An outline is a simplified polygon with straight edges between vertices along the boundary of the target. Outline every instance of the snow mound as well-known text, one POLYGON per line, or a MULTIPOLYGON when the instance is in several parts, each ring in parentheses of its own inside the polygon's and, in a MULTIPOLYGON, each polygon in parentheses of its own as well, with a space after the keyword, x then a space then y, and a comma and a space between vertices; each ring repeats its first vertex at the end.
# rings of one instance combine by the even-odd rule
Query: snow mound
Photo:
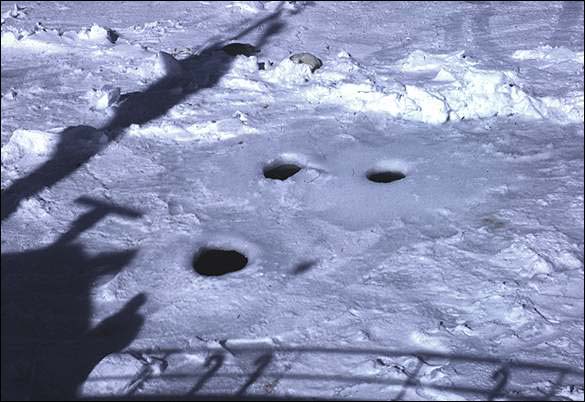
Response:
POLYGON ((475 66, 479 63, 469 60, 462 51, 449 54, 431 54, 420 51, 415 51, 400 63, 401 69, 405 73, 418 72, 436 72, 435 78, 424 86, 424 92, 443 100, 449 111, 449 120, 478 119, 496 116, 508 116, 517 115, 523 118, 530 119, 548 118, 562 124, 579 122, 583 120, 583 99, 582 94, 569 94, 564 98, 540 98, 532 96, 518 84, 519 79, 514 71, 484 70, 475 66))
POLYGON ((28 156, 38 157, 50 155, 55 148, 58 141, 58 136, 53 134, 42 131, 33 130, 17 129, 13 133, 9 141, 1 150, 2 164, 11 164, 19 160, 28 156))
POLYGON ((120 99, 121 89, 118 87, 114 87, 110 85, 105 85, 99 89, 93 89, 89 91, 86 96, 93 107, 97 110, 102 110, 106 109, 116 103, 120 99))
POLYGON ((108 32, 109 30, 105 28, 95 24, 94 24, 89 28, 83 28, 75 35, 79 40, 86 41, 104 42, 108 41, 108 32))
POLYGON ((223 87, 227 89, 248 91, 257 92, 267 92, 268 88, 267 84, 259 80, 257 75, 258 71, 258 60, 256 56, 249 56, 239 55, 235 57, 228 73, 221 77, 219 84, 223 87))
POLYGON ((259 1, 235 1, 225 7, 227 8, 236 8, 244 12, 253 13, 257 13, 263 11, 265 7, 264 6, 263 2, 259 1))
POLYGON ((447 54, 431 54, 417 50, 404 59, 397 62, 396 67, 399 71, 394 79, 373 74, 344 54, 340 54, 337 61, 328 64, 331 70, 311 78, 308 69, 303 76, 299 70, 299 65, 288 65, 284 60, 269 76, 272 82, 287 84, 313 80, 314 84, 304 88, 304 95, 311 103, 334 103, 355 111, 384 113, 396 118, 432 124, 436 124, 467 119, 483 119, 498 116, 516 116, 526 119, 549 119, 561 124, 577 123, 583 121, 583 92, 576 91, 561 98, 532 96, 518 84, 519 80, 514 71, 484 70, 475 66, 479 63, 470 60, 463 52, 447 54), (430 76, 432 79, 420 80, 420 85, 404 84, 412 74, 430 76))
POLYGON ((299 64, 295 63, 288 58, 286 58, 279 63, 276 67, 270 70, 264 71, 261 75, 265 80, 271 83, 276 83, 281 85, 292 86, 304 83, 310 80, 312 74, 309 66, 305 64, 299 64))
POLYGON ((149 51, 145 51, 139 64, 126 70, 127 71, 135 75, 144 81, 151 83, 166 77, 177 79, 182 79, 187 77, 188 73, 177 59, 167 52, 161 51, 154 54, 149 51))

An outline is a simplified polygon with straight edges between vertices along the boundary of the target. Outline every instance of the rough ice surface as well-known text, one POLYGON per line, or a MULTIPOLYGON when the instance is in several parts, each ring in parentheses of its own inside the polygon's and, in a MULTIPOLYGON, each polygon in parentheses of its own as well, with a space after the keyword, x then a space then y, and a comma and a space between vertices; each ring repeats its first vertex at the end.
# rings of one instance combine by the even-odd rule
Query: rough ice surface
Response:
POLYGON ((583 399, 584 295, 584 163, 583 2, 452 2, 448 6, 423 2, 284 2, 266 1, 192 2, 6 2, 1 2, 2 143, 2 399, 97 397, 116 398, 285 398, 442 400, 583 399), (242 269, 210 276, 197 274, 193 260, 205 249, 235 251, 248 260, 242 269), (255 56, 228 56, 220 48, 232 42, 249 43, 261 49, 255 56), (317 71, 288 59, 293 53, 312 53, 324 63, 317 71), (294 166, 295 173, 280 181, 265 177, 265 170, 278 165, 294 166), (385 183, 367 180, 373 172, 402 178, 385 183))

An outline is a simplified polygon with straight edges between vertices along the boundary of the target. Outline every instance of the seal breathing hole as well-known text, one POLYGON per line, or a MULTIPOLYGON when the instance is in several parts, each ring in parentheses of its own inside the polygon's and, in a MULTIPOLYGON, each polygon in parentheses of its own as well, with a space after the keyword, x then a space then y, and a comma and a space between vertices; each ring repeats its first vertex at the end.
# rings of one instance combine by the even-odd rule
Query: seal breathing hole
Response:
POLYGON ((376 170, 374 171, 369 171, 366 176, 370 181, 377 183, 389 183, 403 179, 407 176, 400 171, 386 170, 382 171, 376 170))
POLYGON ((302 167, 293 163, 281 163, 279 164, 272 164, 264 168, 263 172, 265 178, 270 179, 281 180, 285 180, 291 177, 299 172, 302 168, 302 167))
POLYGON ((248 258, 244 255, 234 250, 226 250, 220 249, 204 248, 198 253, 196 255, 193 262, 193 268, 198 274, 206 276, 219 276, 241 270, 248 264, 248 258))

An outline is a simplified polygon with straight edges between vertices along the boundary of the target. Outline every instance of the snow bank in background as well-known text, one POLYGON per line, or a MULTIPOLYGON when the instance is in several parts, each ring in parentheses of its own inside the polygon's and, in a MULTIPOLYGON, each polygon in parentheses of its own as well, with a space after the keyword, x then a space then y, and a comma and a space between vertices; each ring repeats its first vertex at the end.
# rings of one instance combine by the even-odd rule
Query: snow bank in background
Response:
POLYGON ((566 62, 574 62, 584 64, 584 52, 575 52, 564 47, 553 47, 546 45, 530 50, 518 50, 513 53, 512 58, 519 60, 542 60, 559 63, 566 62))
POLYGON ((7 32, 2 32, 0 41, 2 49, 18 49, 41 52, 49 52, 53 53, 58 52, 66 52, 67 48, 63 44, 56 31, 52 32, 41 32, 37 34, 21 33, 9 31, 7 32))
MULTIPOLYGON (((520 85, 515 71, 482 70, 462 52, 446 54, 433 54, 418 50, 394 64, 395 76, 376 74, 361 65, 346 52, 339 53, 336 59, 326 60, 325 66, 313 74, 307 65, 295 63, 286 58, 274 67, 265 71, 258 71, 257 58, 240 56, 235 59, 229 73, 222 77, 220 85, 231 89, 270 93, 268 83, 289 88, 295 86, 308 102, 336 104, 353 111, 383 113, 395 118, 432 124, 441 124, 449 121, 490 118, 496 116, 516 116, 527 119, 549 119, 561 124, 579 123, 584 119, 584 99, 582 91, 575 91, 561 98, 530 96, 530 89, 520 85), (410 75, 424 75, 425 79, 417 79, 418 85, 408 84, 410 75)), ((95 24, 90 28, 85 28, 76 33, 72 31, 61 34, 54 30, 38 30, 31 33, 2 32, 2 47, 48 52, 64 52, 76 47, 105 45, 112 46, 109 39, 109 30, 95 24)), ((583 52, 574 52, 568 49, 544 46, 537 49, 516 51, 512 57, 521 60, 543 60, 559 62, 569 61, 583 64, 583 52)), ((136 71, 137 75, 148 80, 159 78, 169 69, 161 67, 160 55, 143 63, 136 71)), ((111 103, 107 100, 95 106, 102 110, 111 103)), ((120 50, 120 55, 126 54, 128 50, 120 50)))
POLYGON ((518 83, 518 78, 513 71, 484 70, 476 67, 477 62, 472 62, 461 52, 449 54, 431 54, 417 50, 396 64, 399 73, 395 79, 377 76, 358 64, 345 51, 339 54, 337 60, 328 60, 322 71, 312 74, 307 66, 295 64, 286 59, 273 69, 262 74, 266 81, 286 86, 300 85, 304 96, 310 103, 329 103, 341 105, 353 111, 384 113, 396 118, 433 124, 440 124, 450 120, 481 119, 497 116, 517 116, 528 119, 549 119, 562 124, 583 122, 583 93, 578 91, 561 98, 530 96, 518 83), (404 84, 398 81, 413 74, 435 75, 421 85, 404 84))
POLYGON ((448 111, 450 120, 478 119, 496 116, 509 116, 516 115, 528 119, 548 118, 562 124, 582 122, 583 118, 583 93, 568 94, 565 98, 537 97, 530 96, 518 83, 518 78, 515 72, 509 71, 486 70, 475 67, 477 63, 469 60, 463 52, 442 55, 438 54, 434 55, 421 51, 415 51, 399 64, 402 71, 406 73, 421 72, 436 72, 434 79, 424 85, 424 92, 443 100, 448 111))
POLYGON ((112 46, 111 37, 113 31, 95 24, 90 28, 82 28, 79 32, 72 31, 60 32, 57 30, 50 30, 45 28, 41 25, 37 25, 32 31, 18 31, 13 28, 1 33, 1 44, 2 48, 15 48, 32 51, 47 52, 68 52, 77 47, 104 45, 112 46))

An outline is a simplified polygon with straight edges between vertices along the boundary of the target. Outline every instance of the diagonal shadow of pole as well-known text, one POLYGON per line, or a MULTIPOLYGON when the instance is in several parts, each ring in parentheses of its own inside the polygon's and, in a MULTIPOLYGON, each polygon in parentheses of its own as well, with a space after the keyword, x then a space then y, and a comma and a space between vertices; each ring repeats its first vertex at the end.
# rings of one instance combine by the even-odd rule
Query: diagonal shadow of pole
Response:
POLYGON ((164 115, 173 107, 192 95, 205 89, 214 87, 230 69, 234 58, 223 52, 216 51, 224 44, 240 38, 265 24, 269 24, 256 43, 256 47, 260 48, 274 35, 281 31, 285 24, 281 20, 284 2, 281 2, 275 10, 228 39, 218 40, 206 47, 203 51, 178 62, 186 73, 163 76, 143 91, 128 93, 121 96, 121 103, 108 123, 99 129, 82 125, 69 127, 60 133, 59 142, 51 158, 28 175, 13 182, 1 195, 1 221, 5 220, 15 212, 21 202, 54 185, 75 172, 95 155, 103 150, 112 142, 120 138, 126 128, 133 124, 143 124, 164 115))

